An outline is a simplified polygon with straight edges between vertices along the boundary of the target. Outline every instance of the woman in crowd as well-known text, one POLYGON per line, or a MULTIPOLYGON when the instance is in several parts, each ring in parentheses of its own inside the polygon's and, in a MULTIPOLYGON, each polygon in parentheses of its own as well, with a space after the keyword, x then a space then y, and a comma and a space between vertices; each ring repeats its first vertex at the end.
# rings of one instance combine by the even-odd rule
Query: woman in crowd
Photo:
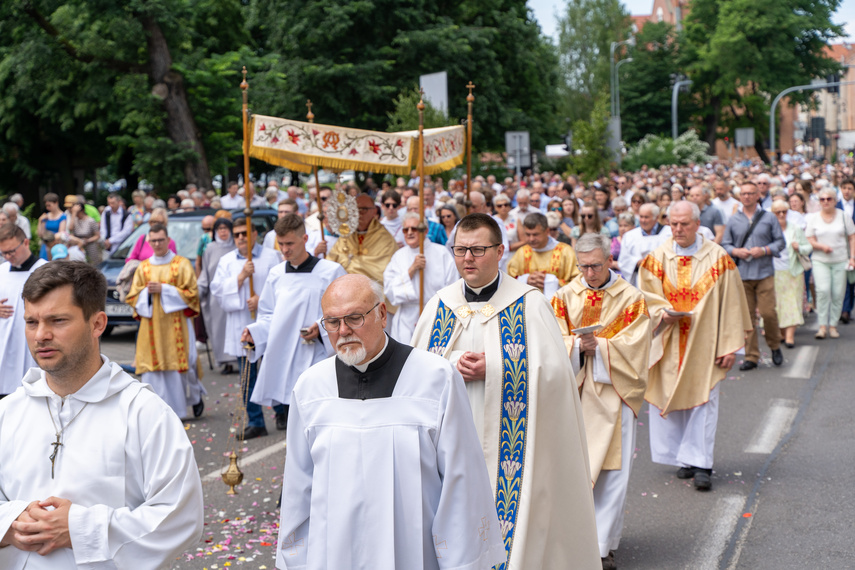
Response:
POLYGON ((612 238, 611 247, 611 252, 613 259, 611 266, 612 269, 619 273, 618 259, 620 254, 622 239, 626 232, 636 227, 636 220, 632 212, 626 211, 618 215, 618 235, 612 238))
POLYGON ((68 220, 68 234, 69 232, 68 245, 77 246, 85 253, 87 263, 95 265, 99 264, 102 260, 102 247, 100 233, 100 224, 86 214, 84 206, 81 202, 77 201, 71 208, 68 220))
POLYGON ((231 220, 225 217, 217 217, 212 226, 214 241, 207 245, 202 255, 201 270, 197 280, 202 317, 214 357, 218 364, 223 366, 223 374, 229 374, 235 371, 234 364, 235 358, 224 352, 226 323, 226 314, 215 297, 210 290, 210 284, 214 277, 220 259, 225 255, 236 248, 233 237, 231 220))
POLYGON ((668 191, 664 190, 657 196, 656 203, 659 208, 661 212, 667 211, 667 209, 670 205, 672 201, 672 195, 668 191))
POLYGON ((580 224, 572 229, 571 236, 574 246, 579 237, 586 233, 599 233, 610 238, 610 233, 601 223, 598 213, 598 207, 596 203, 592 202, 586 202, 580 210, 580 224))
POLYGON ((779 223, 786 241, 786 247, 778 257, 774 257, 776 305, 778 319, 785 345, 789 348, 794 348, 794 337, 796 328, 804 323, 802 308, 805 286, 803 275, 805 271, 802 260, 806 260, 813 249, 799 226, 788 221, 789 208, 787 202, 782 200, 775 200, 770 208, 779 223))
POLYGON ((638 219, 639 211, 641 206, 648 202, 646 193, 642 190, 636 190, 632 195, 630 204, 632 212, 637 222, 638 219))
POLYGON ((825 188, 818 193, 821 210, 817 213, 808 217, 807 229, 805 233, 813 249, 812 261, 814 280, 817 293, 817 314, 820 327, 815 337, 819 339, 840 337, 836 325, 841 313, 847 279, 847 269, 852 269, 855 265, 855 224, 843 211, 836 208, 837 198, 836 192, 830 188, 825 188))
MULTIPOLYGON (((148 234, 145 233, 139 236, 139 237, 126 261, 133 260, 143 261, 149 258, 154 254, 153 250, 148 242, 148 234)), ((168 223, 168 214, 165 208, 155 208, 152 212, 149 220, 149 224, 160 223, 166 226, 168 223)), ((170 236, 169 243, 169 250, 177 254, 176 244, 170 236)))
POLYGON ((438 211, 440 222, 444 229, 447 236, 450 238, 452 230, 453 230, 459 220, 458 213, 454 205, 446 203, 441 206, 438 211))
POLYGON ((518 239, 517 225, 515 216, 510 215, 512 207, 510 198, 505 193, 499 193, 493 200, 494 207, 496 212, 494 217, 499 223, 503 224, 506 233, 508 237, 509 243, 516 243, 518 239))
MULTIPOLYGON (((59 196, 54 193, 47 193, 44 198, 44 203, 46 212, 40 216, 38 224, 38 234, 40 238, 47 232, 52 232, 55 236, 66 232, 67 220, 66 214, 59 205, 59 196)), ((44 242, 40 249, 40 258, 48 260, 48 253, 44 242)))
POLYGON ((132 217, 135 229, 147 220, 147 213, 144 206, 145 192, 139 189, 132 192, 131 197, 132 197, 133 205, 128 210, 129 215, 132 217))
POLYGON ((602 223, 605 223, 614 217, 615 213, 612 208, 610 192, 609 188, 604 186, 595 188, 594 197, 597 205, 599 218, 602 223))

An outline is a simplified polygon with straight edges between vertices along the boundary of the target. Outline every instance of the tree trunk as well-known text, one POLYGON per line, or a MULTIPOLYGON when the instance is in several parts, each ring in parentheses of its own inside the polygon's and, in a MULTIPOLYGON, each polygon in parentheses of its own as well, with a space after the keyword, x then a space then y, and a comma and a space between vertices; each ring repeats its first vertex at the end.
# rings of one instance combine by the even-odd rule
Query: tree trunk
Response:
POLYGON ((181 74, 172 69, 172 61, 169 47, 158 23, 151 18, 145 17, 140 20, 147 33, 147 37, 150 67, 150 77, 154 85, 154 93, 162 98, 164 107, 167 113, 166 125, 168 134, 172 140, 180 145, 191 148, 197 155, 197 160, 186 160, 184 170, 186 183, 191 183, 205 189, 212 189, 212 181, 207 159, 200 133, 189 105, 181 74))
POLYGON ((712 97, 709 104, 712 111, 702 118, 705 131, 704 136, 706 141, 709 146, 709 151, 712 156, 716 154, 717 133, 721 111, 721 101, 716 97, 712 97))
MULTIPOLYGON (((761 135, 759 136, 755 136, 755 143, 754 148, 758 155, 765 164, 770 164, 770 159, 766 151, 765 144, 765 138, 761 135)), ((755 132, 759 131, 761 129, 755 129, 755 132)))

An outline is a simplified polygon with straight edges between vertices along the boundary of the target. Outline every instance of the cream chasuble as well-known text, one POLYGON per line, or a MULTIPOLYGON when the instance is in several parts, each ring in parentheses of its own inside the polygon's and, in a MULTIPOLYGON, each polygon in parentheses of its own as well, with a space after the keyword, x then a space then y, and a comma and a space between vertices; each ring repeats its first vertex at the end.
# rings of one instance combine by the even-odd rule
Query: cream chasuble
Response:
MULTIPOLYGON (((496 567, 502 570, 517 570, 563 568, 600 569, 587 448, 578 393, 571 380, 572 370, 551 306, 540 292, 503 274, 497 291, 487 303, 466 303, 462 279, 443 289, 427 303, 414 333, 413 344, 442 356, 455 363, 464 352, 478 349, 465 343, 474 335, 482 339, 486 363, 486 382, 468 382, 483 385, 483 399, 471 402, 473 410, 481 407, 485 411, 480 427, 481 443, 492 485, 509 562, 496 567)), ((478 393, 468 389, 470 400, 478 393)))
POLYGON ((559 287, 563 287, 579 274, 576 255, 572 247, 550 237, 546 248, 542 250, 535 250, 529 245, 524 245, 517 250, 509 261, 507 273, 515 278, 527 275, 534 271, 544 272, 555 277, 557 285, 544 282, 544 293, 549 299, 559 287))
POLYGON ((581 275, 560 290, 552 300, 552 305, 576 374, 576 379, 580 389, 582 411, 586 430, 592 482, 596 482, 601 470, 621 470, 621 417, 622 403, 626 403, 637 418, 642 405, 648 376, 647 367, 650 343, 650 320, 643 294, 617 275, 610 285, 598 290, 587 287, 581 275), (598 324, 603 327, 595 334, 606 380, 611 383, 601 382, 595 370, 597 359, 587 356, 583 367, 579 368, 579 350, 576 336, 571 330, 598 324))
POLYGON ((363 235, 355 232, 346 237, 340 237, 332 247, 326 259, 339 263, 350 274, 359 274, 364 275, 383 285, 383 274, 393 255, 398 249, 398 245, 392 235, 376 219, 371 221, 367 230, 363 235))
POLYGON ((736 352, 745 345, 745 336, 752 328, 741 278, 733 261, 723 248, 703 237, 699 251, 691 256, 679 256, 675 253, 673 237, 668 239, 645 258, 640 267, 639 284, 648 305, 655 334, 651 347, 648 386, 645 399, 658 408, 663 417, 676 410, 686 410, 705 404, 713 387, 725 377, 727 371, 713 364, 716 359, 736 352), (674 325, 665 326, 658 332, 666 309, 693 313, 691 317, 683 317, 674 325))
POLYGON ((189 338, 187 319, 196 316, 199 311, 199 301, 195 273, 193 267, 186 258, 175 255, 168 263, 161 265, 152 264, 150 259, 141 262, 135 274, 131 289, 126 299, 127 303, 135 308, 134 317, 140 320, 136 356, 136 374, 160 371, 174 371, 185 372, 190 369, 190 357, 189 338), (175 290, 162 294, 150 295, 150 317, 140 315, 137 309, 137 303, 139 295, 149 295, 146 286, 150 282, 157 282, 171 286, 175 290), (188 308, 168 313, 164 306, 170 294, 176 294, 188 308))

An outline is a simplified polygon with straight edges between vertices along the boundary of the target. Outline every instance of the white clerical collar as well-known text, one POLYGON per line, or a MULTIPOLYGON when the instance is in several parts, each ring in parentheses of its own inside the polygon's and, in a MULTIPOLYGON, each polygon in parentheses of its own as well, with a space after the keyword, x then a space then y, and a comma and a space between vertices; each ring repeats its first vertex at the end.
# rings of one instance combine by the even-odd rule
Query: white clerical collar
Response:
POLYGON ((703 242, 703 236, 698 232, 694 243, 688 247, 684 248, 679 245, 675 240, 674 243, 674 252, 679 256, 692 256, 698 252, 703 242))
POLYGON ((152 255, 149 262, 153 265, 164 265, 169 263, 174 258, 176 254, 170 250, 169 250, 165 256, 161 257, 156 255, 152 255))
MULTIPOLYGON (((496 277, 487 284, 481 287, 476 288, 470 287, 469 288, 473 293, 479 294, 487 287, 499 280, 499 285, 501 282, 501 271, 498 271, 496 277)), ((464 288, 466 286, 464 282, 464 288)))
POLYGON ((609 269, 609 279, 602 285, 598 287, 593 287, 589 286, 583 276, 581 279, 582 283, 586 288, 594 290, 602 290, 607 288, 614 284, 619 277, 613 270, 609 269))
POLYGON ((389 337, 384 332, 384 345, 382 349, 372 358, 368 361, 363 364, 356 365, 352 366, 361 372, 365 372, 370 364, 377 360, 383 355, 387 348, 389 343, 389 337))
POLYGON ((535 252, 542 253, 540 252, 545 252, 553 250, 557 245, 558 243, 556 239, 550 236, 546 245, 542 248, 533 248, 535 252))

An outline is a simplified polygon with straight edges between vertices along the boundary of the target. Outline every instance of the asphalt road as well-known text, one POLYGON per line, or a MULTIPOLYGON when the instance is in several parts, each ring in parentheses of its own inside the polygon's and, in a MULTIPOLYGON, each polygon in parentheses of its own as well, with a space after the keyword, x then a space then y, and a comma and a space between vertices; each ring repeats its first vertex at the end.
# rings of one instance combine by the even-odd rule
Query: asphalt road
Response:
MULTIPOLYGON (((759 369, 745 373, 738 371, 739 360, 722 385, 712 491, 696 492, 691 482, 675 478, 675 469, 650 462, 646 405, 640 415, 635 460, 628 496, 624 535, 616 558, 619 569, 780 569, 855 568, 855 542, 851 539, 855 522, 855 487, 849 485, 854 463, 851 402, 855 401, 855 380, 851 372, 855 365, 855 324, 840 327, 841 339, 814 340, 815 324, 810 321, 796 333, 796 349, 784 349, 785 364, 773 368, 766 345, 759 369)), ((274 568, 278 526, 277 501, 281 488, 284 459, 284 432, 276 431, 271 410, 267 410, 269 435, 235 447, 241 455, 244 480, 233 497, 219 478, 235 439, 230 438, 240 377, 210 370, 203 354, 204 380, 208 393, 204 417, 186 424, 188 436, 193 443, 205 493, 205 540, 174 562, 173 569, 274 568)), ((134 330, 118 329, 103 344, 103 352, 120 363, 132 362, 134 330)))

